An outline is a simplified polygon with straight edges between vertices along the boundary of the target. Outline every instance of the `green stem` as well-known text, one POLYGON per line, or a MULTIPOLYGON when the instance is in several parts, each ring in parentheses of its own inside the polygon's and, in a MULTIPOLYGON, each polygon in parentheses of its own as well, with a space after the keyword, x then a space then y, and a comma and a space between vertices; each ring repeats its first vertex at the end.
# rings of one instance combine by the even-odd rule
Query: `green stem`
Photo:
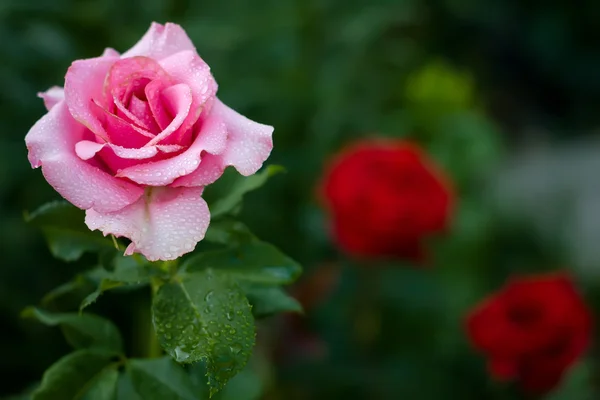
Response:
MULTIPOLYGON (((147 320, 148 320, 147 327, 148 325, 147 332, 148 336, 146 341, 147 347, 146 354, 148 358, 155 358, 159 357, 163 355, 162 349, 158 340, 157 334, 154 328, 152 320, 151 307, 147 308, 149 314, 147 320)), ((155 296, 160 286, 161 282, 157 279, 153 279, 151 282, 151 300, 155 296)))

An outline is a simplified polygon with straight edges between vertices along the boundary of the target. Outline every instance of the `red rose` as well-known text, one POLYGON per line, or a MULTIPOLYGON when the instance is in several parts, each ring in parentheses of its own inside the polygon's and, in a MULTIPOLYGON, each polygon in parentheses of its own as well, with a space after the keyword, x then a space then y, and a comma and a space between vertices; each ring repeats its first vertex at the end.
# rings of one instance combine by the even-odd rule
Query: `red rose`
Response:
POLYGON ((491 374, 498 379, 503 380, 517 379, 525 391, 541 394, 550 390, 558 384, 566 370, 580 357, 589 344, 592 324, 590 312, 568 276, 561 274, 549 274, 540 276, 516 278, 512 280, 499 292, 481 304, 468 316, 467 323, 468 334, 475 347, 487 355, 491 374))
POLYGON ((345 252, 357 256, 382 257, 395 257, 418 261, 423 261, 423 239, 434 233, 442 232, 448 225, 453 197, 446 180, 417 145, 403 140, 389 141, 370 141, 366 140, 355 144, 340 154, 331 164, 323 182, 322 197, 331 214, 333 235, 337 243, 345 252))

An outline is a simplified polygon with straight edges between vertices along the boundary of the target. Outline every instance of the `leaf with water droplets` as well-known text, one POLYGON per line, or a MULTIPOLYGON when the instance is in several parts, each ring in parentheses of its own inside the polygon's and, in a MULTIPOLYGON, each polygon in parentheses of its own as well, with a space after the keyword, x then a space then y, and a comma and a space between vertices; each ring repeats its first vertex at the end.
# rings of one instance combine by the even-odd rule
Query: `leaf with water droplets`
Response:
POLYGON ((110 321, 96 315, 90 314, 64 313, 52 313, 32 307, 29 307, 22 311, 22 316, 36 319, 46 325, 53 326, 60 325, 67 341, 76 349, 85 348, 89 348, 102 349, 118 353, 122 351, 122 341, 121 336, 116 326, 110 321))
POLYGON ((48 243, 50 250, 55 257, 67 261, 74 261, 78 259, 86 252, 97 252, 110 249, 115 250, 114 245, 111 239, 103 236, 100 232, 90 230, 84 223, 84 211, 77 208, 65 201, 55 201, 44 205, 30 214, 25 213, 25 220, 35 226, 41 229, 48 243))
POLYGON ((236 247, 220 250, 202 252, 190 258, 182 265, 182 269, 189 272, 201 271, 207 268, 211 268, 227 274, 241 281, 248 281, 265 284, 290 284, 300 275, 302 268, 298 263, 284 254, 273 245, 256 240, 251 242, 245 242, 236 247))
POLYGON ((218 181, 208 187, 204 196, 207 200, 211 214, 211 218, 215 219, 220 216, 231 213, 240 205, 245 194, 258 188, 264 185, 269 177, 286 170, 281 166, 273 165, 269 165, 262 172, 246 177, 241 175, 232 169, 228 169, 218 181), (211 198, 216 199, 211 202, 211 198))
POLYGON ((189 376, 181 366, 177 364, 169 357, 164 357, 156 359, 130 359, 127 364, 127 371, 133 385, 135 392, 143 399, 148 400, 152 399, 169 400, 198 400, 202 398, 196 389, 195 389, 189 376))
POLYGON ((218 391, 245 366, 250 356, 255 340, 254 320, 249 303, 244 294, 235 281, 226 275, 209 269, 199 272, 183 275, 179 280, 163 284, 154 297, 152 306, 154 326, 162 346, 176 361, 183 363, 191 363, 204 360, 207 366, 208 384, 212 395, 218 391))

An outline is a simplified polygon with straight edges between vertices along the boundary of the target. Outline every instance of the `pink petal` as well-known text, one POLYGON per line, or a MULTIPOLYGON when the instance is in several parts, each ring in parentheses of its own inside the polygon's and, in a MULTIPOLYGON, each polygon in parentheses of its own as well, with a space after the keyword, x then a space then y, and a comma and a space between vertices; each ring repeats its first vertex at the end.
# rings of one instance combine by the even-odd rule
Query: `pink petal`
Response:
POLYGON ((86 140, 84 140, 77 143, 75 147, 76 154, 83 160, 87 160, 91 158, 102 149, 105 147, 109 147, 118 157, 129 159, 146 159, 154 157, 158 152, 157 146, 145 147, 139 149, 131 148, 126 148, 108 143, 103 143, 103 144, 86 140))
POLYGON ((55 105, 64 99, 64 89, 57 86, 53 86, 45 92, 38 93, 38 97, 42 98, 45 106, 48 111, 55 105))
POLYGON ((134 117, 140 122, 140 126, 151 132, 159 132, 162 130, 157 123, 154 117, 148 102, 140 99, 136 96, 132 96, 130 102, 129 106, 129 110, 134 117))
POLYGON ((107 102, 103 94, 103 88, 106 76, 110 68, 119 58, 113 55, 101 57, 76 61, 72 63, 67 72, 65 78, 65 101, 72 116, 78 121, 87 127, 94 133, 102 138, 107 139, 107 135, 101 123, 92 109, 94 100, 103 107, 107 107, 107 102))
POLYGON ((116 116, 100 106, 100 105, 94 102, 93 101, 91 110, 104 128, 109 139, 102 142, 108 141, 117 145, 129 148, 138 148, 144 146, 149 140, 155 136, 149 132, 126 121, 116 116))
POLYGON ((243 175, 248 176, 258 171, 268 157, 273 146, 272 137, 273 127, 257 123, 246 118, 225 105, 220 100, 216 99, 209 118, 216 117, 226 123, 228 136, 226 149, 223 154, 211 157, 207 160, 203 159, 200 165, 194 172, 175 181, 173 186, 177 187, 182 186, 188 187, 199 186, 205 186, 215 181, 222 173, 226 166, 233 166, 243 175))
POLYGON ((149 83, 144 89, 148 104, 155 121, 159 125, 160 130, 164 130, 169 124, 171 122, 172 118, 166 111, 162 101, 161 91, 170 86, 170 82, 165 79, 156 79, 149 83))
POLYGON ((210 215, 207 204, 201 197, 203 188, 166 188, 148 188, 146 194, 133 204, 121 210, 111 213, 101 213, 94 210, 87 210, 85 221, 88 227, 93 230, 99 229, 106 235, 111 234, 128 238, 133 241, 126 250, 125 254, 141 253, 150 261, 175 259, 186 253, 193 251, 197 243, 203 239, 210 220, 210 215))
POLYGON ((243 116, 227 106, 217 99, 213 107, 211 115, 223 120, 227 126, 228 138, 227 147, 223 156, 223 161, 226 166, 233 166, 241 175, 248 176, 254 174, 259 170, 266 159, 268 158, 273 147, 272 136, 274 129, 272 126, 264 125, 253 121, 243 116))
POLYGON ((32 167, 36 168, 42 165, 42 172, 49 184, 55 188, 63 197, 78 207, 84 209, 93 208, 101 212, 109 212, 118 210, 135 202, 143 193, 143 189, 136 185, 114 177, 87 162, 80 159, 75 153, 75 144, 85 138, 86 130, 70 114, 64 101, 55 106, 33 126, 26 136, 25 141, 29 152, 28 157, 32 167))
POLYGON ((140 41, 122 55, 123 58, 137 56, 144 56, 159 60, 181 51, 190 50, 195 51, 195 47, 181 26, 170 23, 163 25, 156 23, 152 23, 149 29, 140 40, 140 41))
POLYGON ((102 57, 120 57, 120 53, 115 50, 111 48, 105 48, 104 53, 103 51, 102 57))
POLYGON ((216 181, 223 173, 225 168, 222 156, 220 155, 215 155, 208 153, 202 156, 199 167, 193 173, 181 177, 175 180, 170 186, 175 187, 187 187, 206 186, 216 181))
POLYGON ((179 143, 162 143, 165 139, 178 130, 182 129, 182 124, 186 119, 190 112, 190 108, 192 104, 192 94, 190 88, 184 84, 177 84, 162 91, 162 96, 164 105, 169 113, 175 116, 171 122, 163 131, 158 134, 147 143, 146 146, 150 146, 161 143, 164 144, 181 144, 179 143))
POLYGON ((174 157, 155 162, 141 164, 121 170, 117 175, 119 177, 124 177, 142 185, 161 186, 169 185, 176 179, 191 173, 195 171, 201 163, 201 155, 203 151, 213 154, 218 154, 224 151, 227 138, 227 133, 225 124, 217 118, 210 118, 202 123, 199 134, 193 144, 183 153, 174 157))
MULTIPOLYGON (((185 83, 190 87, 193 99, 190 111, 179 132, 181 134, 189 133, 188 128, 195 124, 202 112, 206 115, 210 112, 218 87, 210 71, 210 67, 201 59, 195 51, 184 51, 173 55, 161 61, 160 64, 173 80, 179 83, 185 83)), ((177 143, 184 144, 185 139, 191 140, 191 137, 186 137, 179 135, 173 135, 164 141, 164 143, 177 143)))
POLYGON ((158 161, 166 157, 166 154, 173 153, 182 150, 181 146, 170 145, 166 146, 161 145, 141 148, 138 149, 126 148, 109 143, 100 143, 87 140, 83 140, 75 144, 75 153, 83 160, 88 160, 98 154, 113 173, 117 173, 121 170, 146 162, 158 161))

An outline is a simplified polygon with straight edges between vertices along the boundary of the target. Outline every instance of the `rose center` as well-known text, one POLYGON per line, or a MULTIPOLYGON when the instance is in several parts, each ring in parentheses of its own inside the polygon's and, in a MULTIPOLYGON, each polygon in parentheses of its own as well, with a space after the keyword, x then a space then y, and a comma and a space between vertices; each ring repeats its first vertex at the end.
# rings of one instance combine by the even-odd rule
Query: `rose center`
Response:
POLYGON ((507 314, 509 320, 516 325, 523 327, 529 327, 537 323, 542 317, 542 310, 539 304, 534 303, 530 302, 526 302, 521 304, 516 305, 508 309, 507 314))

